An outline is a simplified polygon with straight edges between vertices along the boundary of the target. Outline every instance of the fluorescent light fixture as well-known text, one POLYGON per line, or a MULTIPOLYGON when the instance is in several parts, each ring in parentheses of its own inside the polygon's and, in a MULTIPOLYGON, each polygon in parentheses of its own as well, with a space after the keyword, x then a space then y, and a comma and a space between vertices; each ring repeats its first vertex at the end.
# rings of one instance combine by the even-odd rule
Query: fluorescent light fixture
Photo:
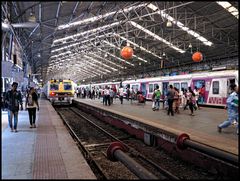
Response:
MULTIPOLYGON (((105 67, 112 69, 114 71, 118 71, 118 70, 101 62, 93 58, 86 55, 83 56, 95 62, 100 64, 105 67)), ((109 70, 109 72, 110 72, 110 71, 109 70)))
POLYGON ((223 67, 213 67, 212 70, 225 70, 226 68, 226 66, 221 66, 223 67))
POLYGON ((91 23, 107 17, 111 16, 115 14, 118 14, 123 12, 126 13, 134 9, 136 9, 140 7, 143 7, 147 5, 146 3, 142 4, 141 4, 137 6, 132 6, 128 8, 123 9, 123 10, 111 12, 109 13, 107 13, 103 15, 96 16, 89 18, 79 21, 71 23, 65 25, 61 25, 57 27, 57 30, 60 30, 76 26, 88 23, 91 23))
POLYGON ((219 1, 215 2, 217 3, 229 12, 238 19, 239 18, 239 14, 238 9, 237 9, 228 2, 226 1, 219 1))
POLYGON ((126 61, 125 60, 118 57, 113 54, 110 53, 103 50, 99 48, 98 47, 99 50, 105 53, 106 53, 111 56, 121 61, 126 63, 127 64, 132 65, 130 66, 134 66, 135 65, 131 63, 126 61))
MULTIPOLYGON (((89 63, 90 65, 95 67, 100 71, 111 73, 112 72, 104 68, 100 67, 99 66, 95 64, 90 61, 87 61, 88 65, 89 63)), ((90 58, 86 56, 83 57, 87 57, 85 58, 89 59, 93 61, 91 58, 90 56, 90 58)))
POLYGON ((54 44, 58 42, 62 42, 67 40, 70 39, 74 39, 80 36, 82 36, 89 33, 93 33, 98 31, 103 30, 107 28, 109 28, 120 24, 121 22, 122 21, 118 22, 117 22, 110 24, 100 27, 93 29, 80 33, 69 36, 62 38, 54 40, 53 43, 54 44))
MULTIPOLYGON (((120 48, 111 43, 104 40, 102 41, 107 44, 120 50, 120 48)), ((132 56, 134 57, 146 63, 147 63, 147 61, 135 55, 132 56)))
POLYGON ((51 53, 66 49, 77 46, 78 45, 91 41, 96 39, 96 38, 100 39, 100 38, 113 34, 111 33, 106 33, 106 34, 98 36, 93 37, 95 38, 89 39, 82 41, 79 40, 80 42, 68 45, 57 49, 52 50, 51 53))
POLYGON ((122 39, 129 42, 130 43, 135 46, 140 48, 142 50, 148 53, 153 55, 154 56, 160 59, 161 59, 163 58, 155 54, 141 46, 129 40, 128 39, 123 37, 118 34, 115 33, 115 35, 116 35, 122 39))
MULTIPOLYGON (((178 21, 172 17, 168 14, 163 11, 164 10, 160 10, 156 12, 158 12, 158 14, 159 14, 163 17, 167 19, 178 26, 180 28, 184 31, 185 31, 189 34, 193 36, 197 39, 203 42, 203 44, 210 46, 213 44, 213 43, 209 41, 205 38, 201 36, 197 33, 191 30, 182 23, 178 21)), ((146 7, 148 7, 154 11, 156 11, 158 9, 155 5, 151 4, 150 4, 146 7)))
POLYGON ((71 54, 73 52, 70 51, 66 51, 68 52, 64 52, 50 57, 51 58, 56 58, 62 56, 66 54, 71 54))
MULTIPOLYGON (((122 69, 125 68, 113 62, 106 59, 104 59, 98 55, 92 52, 88 53, 100 59, 102 59, 107 62, 120 68, 122 69)), ((105 55, 108 55, 106 52, 105 55)))
POLYGON ((181 53, 185 53, 185 51, 175 46, 171 43, 164 39, 160 37, 154 33, 146 29, 140 25, 132 21, 129 21, 132 25, 148 34, 153 37, 166 44, 170 47, 176 50, 181 53))
POLYGON ((2 28, 6 30, 10 30, 9 24, 2 22, 2 28))
POLYGON ((102 73, 103 74, 109 74, 101 70, 95 68, 97 67, 95 67, 96 65, 88 61, 89 62, 82 63, 84 62, 79 62, 75 64, 75 67, 80 69, 80 70, 82 69, 86 71, 91 71, 92 74, 96 74, 98 75, 102 73))

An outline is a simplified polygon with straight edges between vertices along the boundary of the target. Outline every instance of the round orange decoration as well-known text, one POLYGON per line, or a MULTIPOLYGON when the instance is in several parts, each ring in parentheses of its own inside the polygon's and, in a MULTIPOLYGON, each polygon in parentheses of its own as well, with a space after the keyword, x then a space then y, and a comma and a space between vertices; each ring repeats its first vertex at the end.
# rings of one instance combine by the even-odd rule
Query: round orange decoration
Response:
POLYGON ((195 52, 192 56, 192 58, 194 62, 198 62, 202 61, 203 57, 202 53, 200 52, 195 52))
POLYGON ((131 47, 127 46, 125 47, 121 50, 121 57, 123 57, 125 59, 131 59, 133 55, 133 49, 131 47))

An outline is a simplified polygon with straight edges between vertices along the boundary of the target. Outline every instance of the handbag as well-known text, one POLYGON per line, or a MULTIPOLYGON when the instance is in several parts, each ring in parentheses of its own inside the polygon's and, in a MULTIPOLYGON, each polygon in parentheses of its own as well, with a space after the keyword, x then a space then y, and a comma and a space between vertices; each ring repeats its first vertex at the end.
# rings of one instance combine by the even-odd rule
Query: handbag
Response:
POLYGON ((156 108, 155 107, 155 102, 152 102, 152 109, 156 108))

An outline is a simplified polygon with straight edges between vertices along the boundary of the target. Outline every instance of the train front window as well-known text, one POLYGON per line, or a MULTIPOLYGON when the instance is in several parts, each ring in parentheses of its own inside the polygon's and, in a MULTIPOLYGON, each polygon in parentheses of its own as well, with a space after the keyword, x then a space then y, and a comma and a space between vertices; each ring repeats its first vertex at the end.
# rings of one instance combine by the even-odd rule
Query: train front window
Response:
POLYGON ((58 90, 59 89, 59 85, 57 84, 53 84, 55 83, 51 84, 50 85, 50 90, 53 91, 58 90))
POLYGON ((65 82, 64 83, 64 90, 71 90, 72 88, 72 87, 71 83, 65 82))

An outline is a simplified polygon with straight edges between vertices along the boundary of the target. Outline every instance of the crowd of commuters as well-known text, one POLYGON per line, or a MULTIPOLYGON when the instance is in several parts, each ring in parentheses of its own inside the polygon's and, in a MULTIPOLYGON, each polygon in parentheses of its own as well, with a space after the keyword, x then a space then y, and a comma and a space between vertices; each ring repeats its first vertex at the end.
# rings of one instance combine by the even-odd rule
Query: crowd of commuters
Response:
MULTIPOLYGON (((160 100, 162 99, 163 104, 162 109, 167 110, 167 115, 180 114, 180 108, 182 112, 188 109, 190 110, 190 115, 194 117, 194 111, 200 109, 199 102, 202 103, 204 98, 205 88, 204 86, 199 89, 195 86, 193 91, 189 86, 187 90, 183 88, 180 90, 170 84, 165 95, 160 91, 158 84, 153 92, 152 99, 152 110, 157 112, 160 108, 160 100)), ((114 87, 106 86, 102 88, 100 87, 95 89, 95 86, 90 90, 83 88, 77 88, 76 93, 77 98, 88 98, 93 99, 97 98, 102 100, 103 105, 111 106, 118 95, 121 104, 123 104, 124 90, 123 86, 120 86, 118 90, 114 87)), ((23 105, 22 94, 18 89, 17 91, 18 83, 13 81, 12 85, 12 89, 8 91, 4 95, 4 102, 8 110, 8 120, 9 126, 12 132, 17 132, 18 116, 19 110, 23 110, 23 105), (14 122, 12 123, 13 118, 14 122)), ((221 132, 223 128, 225 128, 234 123, 237 122, 237 134, 238 132, 238 95, 239 93, 238 86, 234 85, 230 85, 231 92, 227 99, 227 104, 225 108, 227 109, 228 119, 218 125, 218 131, 221 132)), ((38 91, 33 88, 35 87, 30 87, 27 91, 26 95, 25 108, 28 111, 29 117, 30 128, 36 128, 36 110, 40 111, 39 110, 39 105, 38 100, 39 96, 38 91)), ((136 90, 134 92, 133 88, 127 87, 126 94, 126 100, 131 99, 131 102, 136 96, 138 100, 142 96, 141 92, 136 90)))
POLYGON ((163 109, 167 109, 167 114, 170 115, 170 113, 173 117, 175 113, 180 114, 180 109, 181 107, 184 111, 185 110, 189 108, 191 112, 190 113, 191 116, 194 116, 194 110, 200 109, 198 102, 199 97, 200 93, 200 88, 199 90, 196 86, 193 91, 190 86, 188 89, 186 89, 182 88, 181 90, 171 85, 170 84, 167 92, 165 96, 163 95, 159 89, 159 85, 158 87, 157 85, 152 96, 152 102, 153 100, 152 107, 153 111, 158 110, 159 110, 160 106, 160 97, 162 98, 163 104, 163 109))

